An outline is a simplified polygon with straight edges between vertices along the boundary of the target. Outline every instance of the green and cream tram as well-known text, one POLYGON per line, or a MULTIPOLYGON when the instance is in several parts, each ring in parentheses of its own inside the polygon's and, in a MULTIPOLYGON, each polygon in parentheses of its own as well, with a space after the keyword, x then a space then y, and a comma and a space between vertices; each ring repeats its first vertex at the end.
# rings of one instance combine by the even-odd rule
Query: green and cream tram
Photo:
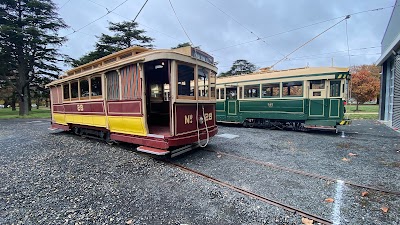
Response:
POLYGON ((275 71, 266 68, 251 74, 246 74, 227 77, 217 78, 217 88, 216 92, 217 100, 217 121, 224 122, 242 123, 245 127, 277 127, 279 128, 290 127, 296 130, 303 130, 312 128, 335 129, 337 125, 345 125, 350 123, 350 120, 344 119, 345 107, 347 96, 347 88, 350 77, 349 68, 327 67, 310 68, 308 67, 294 69, 275 71))

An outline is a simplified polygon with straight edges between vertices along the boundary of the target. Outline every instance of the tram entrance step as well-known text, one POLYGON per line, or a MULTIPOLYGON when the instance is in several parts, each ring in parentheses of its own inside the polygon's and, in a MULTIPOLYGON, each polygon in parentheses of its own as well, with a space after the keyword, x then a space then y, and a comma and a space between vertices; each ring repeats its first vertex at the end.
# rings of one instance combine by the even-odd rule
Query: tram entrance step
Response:
POLYGON ((170 153, 169 151, 165 150, 159 149, 143 146, 139 146, 138 148, 137 146, 137 151, 151 154, 158 155, 166 155, 170 153))

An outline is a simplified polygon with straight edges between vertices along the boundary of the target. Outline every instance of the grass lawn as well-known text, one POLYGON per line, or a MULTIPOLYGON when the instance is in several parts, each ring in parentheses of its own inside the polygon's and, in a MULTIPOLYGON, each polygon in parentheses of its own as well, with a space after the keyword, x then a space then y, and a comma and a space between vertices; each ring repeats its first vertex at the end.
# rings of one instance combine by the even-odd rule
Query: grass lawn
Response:
MULTIPOLYGON (((377 120, 378 118, 378 114, 348 114, 348 118, 353 120, 354 119, 362 119, 377 120)), ((346 116, 345 117, 346 119, 346 116)))
POLYGON ((20 118, 50 118, 50 109, 48 108, 39 108, 41 109, 32 108, 32 110, 33 111, 29 112, 29 115, 24 117, 19 116, 19 114, 18 107, 16 111, 12 111, 12 109, 10 108, 0 108, 0 119, 20 118))
MULTIPOLYGON (((365 112, 378 113, 379 107, 379 105, 359 105, 359 111, 356 112, 365 112)), ((347 112, 351 113, 355 111, 356 107, 355 103, 354 105, 348 105, 350 104, 346 105, 346 108, 347 112)))

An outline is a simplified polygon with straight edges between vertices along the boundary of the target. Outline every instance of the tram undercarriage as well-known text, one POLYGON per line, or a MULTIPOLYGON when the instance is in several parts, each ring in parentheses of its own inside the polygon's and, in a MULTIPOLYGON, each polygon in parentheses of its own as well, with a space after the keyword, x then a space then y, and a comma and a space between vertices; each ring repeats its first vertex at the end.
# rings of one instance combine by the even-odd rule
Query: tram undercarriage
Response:
POLYGON ((321 130, 327 130, 337 132, 337 127, 335 126, 314 126, 306 125, 305 121, 296 121, 278 120, 274 120, 259 118, 254 118, 252 119, 247 119, 243 122, 243 126, 247 128, 265 128, 270 129, 289 130, 300 131, 321 130))

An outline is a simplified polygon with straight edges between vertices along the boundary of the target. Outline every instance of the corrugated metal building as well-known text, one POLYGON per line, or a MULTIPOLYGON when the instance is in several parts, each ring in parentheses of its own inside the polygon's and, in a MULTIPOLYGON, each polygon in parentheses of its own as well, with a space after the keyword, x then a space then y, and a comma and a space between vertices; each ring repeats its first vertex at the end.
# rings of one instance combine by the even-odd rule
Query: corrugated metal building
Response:
POLYGON ((381 85, 380 100, 379 119, 387 122, 389 126, 400 129, 400 1, 396 0, 395 6, 381 43, 381 56, 378 60, 377 64, 382 67, 381 85))

